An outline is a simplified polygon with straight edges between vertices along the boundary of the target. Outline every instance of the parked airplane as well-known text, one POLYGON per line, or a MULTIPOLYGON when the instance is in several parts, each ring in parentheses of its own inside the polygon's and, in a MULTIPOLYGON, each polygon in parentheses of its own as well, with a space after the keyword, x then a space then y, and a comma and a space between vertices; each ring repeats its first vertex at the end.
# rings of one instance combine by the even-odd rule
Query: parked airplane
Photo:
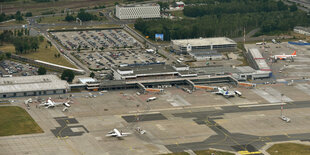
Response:
POLYGON ((270 57, 274 59, 276 60, 279 59, 280 60, 284 60, 289 58, 293 58, 293 57, 297 56, 296 53, 296 51, 295 51, 290 55, 285 55, 287 54, 279 55, 274 55, 270 57))
POLYGON ((235 92, 226 90, 223 89, 225 88, 222 88, 218 87, 217 89, 219 90, 217 92, 213 92, 218 95, 222 95, 227 98, 231 97, 235 97, 235 92))
POLYGON ((54 107, 60 105, 64 105, 65 107, 69 107, 72 105, 69 104, 70 100, 66 102, 55 102, 50 99, 52 98, 50 98, 45 102, 42 103, 38 106, 46 106, 46 108, 54 107))
POLYGON ((151 97, 147 99, 146 102, 148 102, 153 101, 157 99, 157 97, 151 97))
POLYGON ((125 133, 116 129, 113 129, 113 130, 109 132, 106 136, 109 137, 114 137, 121 138, 126 136, 132 133, 125 133))

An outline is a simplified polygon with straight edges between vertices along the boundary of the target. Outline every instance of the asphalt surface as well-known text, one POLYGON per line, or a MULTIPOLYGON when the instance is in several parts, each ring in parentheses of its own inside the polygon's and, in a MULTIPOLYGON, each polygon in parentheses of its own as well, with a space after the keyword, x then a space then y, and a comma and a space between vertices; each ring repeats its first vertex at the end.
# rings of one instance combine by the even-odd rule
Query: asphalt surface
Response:
POLYGON ((129 123, 141 121, 147 121, 162 120, 166 120, 167 118, 160 113, 156 114, 150 114, 138 115, 122 116, 123 119, 129 123))
POLYGON ((84 134, 85 133, 89 133, 89 131, 82 125, 73 125, 71 124, 76 124, 80 123, 74 118, 62 117, 58 117, 54 118, 58 123, 61 126, 59 127, 54 128, 56 129, 51 129, 51 131, 55 136, 56 137, 60 137, 80 136, 84 134), (76 128, 81 129, 82 127, 84 131, 72 131, 72 128, 76 128))
MULTIPOLYGON (((214 131, 217 135, 211 136, 205 140, 200 142, 188 143, 168 145, 165 145, 170 151, 175 152, 182 152, 185 150, 204 150, 210 148, 222 149, 226 150, 237 151, 243 151, 256 152, 268 142, 287 141, 295 140, 308 141, 310 140, 310 133, 294 134, 283 135, 263 136, 259 136, 237 133, 231 133, 227 130, 214 121, 218 119, 222 119, 221 115, 222 116, 227 113, 231 113, 250 112, 257 111, 276 110, 281 108, 277 105, 273 106, 267 106, 253 107, 241 108, 237 106, 232 106, 222 107, 222 110, 212 111, 191 112, 179 113, 175 113, 172 115, 176 117, 189 118, 193 118, 193 121, 200 125, 205 125, 214 131)), ((293 102, 285 105, 285 109, 290 109, 310 107, 309 101, 301 101, 299 102, 293 102)))

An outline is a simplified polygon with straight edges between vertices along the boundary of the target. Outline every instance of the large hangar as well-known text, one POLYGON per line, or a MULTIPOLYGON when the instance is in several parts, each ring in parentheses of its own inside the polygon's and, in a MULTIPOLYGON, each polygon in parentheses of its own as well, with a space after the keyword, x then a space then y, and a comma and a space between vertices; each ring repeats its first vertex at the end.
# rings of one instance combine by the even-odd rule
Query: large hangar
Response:
POLYGON ((54 94, 62 94, 67 92, 70 88, 67 82, 63 80, 61 80, 55 75, 41 75, 37 76, 28 76, 18 77, 0 78, 0 98, 14 97, 31 96, 43 95, 54 94))
POLYGON ((224 37, 217 37, 215 38, 206 38, 190 39, 172 40, 172 47, 175 53, 180 54, 186 54, 189 52, 193 52, 212 51, 216 51, 220 52, 227 51, 235 51, 237 46, 237 43, 231 39, 224 37))

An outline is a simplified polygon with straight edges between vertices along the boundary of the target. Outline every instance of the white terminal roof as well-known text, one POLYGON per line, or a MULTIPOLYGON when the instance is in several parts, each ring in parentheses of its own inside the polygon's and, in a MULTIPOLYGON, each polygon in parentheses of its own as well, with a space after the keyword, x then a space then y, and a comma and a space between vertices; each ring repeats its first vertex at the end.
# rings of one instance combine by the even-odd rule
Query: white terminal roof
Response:
POLYGON ((88 82, 96 82, 96 80, 90 77, 86 77, 84 78, 79 78, 79 81, 84 84, 86 84, 88 82))
POLYGON ((178 2, 174 2, 178 5, 184 5, 184 2, 180 1, 178 2))
POLYGON ((0 78, 0 93, 15 93, 22 92, 39 91, 54 90, 65 89, 69 89, 69 86, 67 82, 58 78, 56 75, 40 75, 38 76, 28 76, 16 77, 0 78))
POLYGON ((231 39, 224 37, 217 37, 215 38, 205 38, 189 39, 173 40, 172 41, 173 44, 176 45, 183 46, 187 46, 189 43, 192 46, 198 46, 215 45, 221 45, 232 44, 236 44, 236 42, 231 39))
POLYGON ((259 50, 256 48, 253 48, 249 49, 249 50, 251 54, 254 59, 263 59, 263 57, 259 50))

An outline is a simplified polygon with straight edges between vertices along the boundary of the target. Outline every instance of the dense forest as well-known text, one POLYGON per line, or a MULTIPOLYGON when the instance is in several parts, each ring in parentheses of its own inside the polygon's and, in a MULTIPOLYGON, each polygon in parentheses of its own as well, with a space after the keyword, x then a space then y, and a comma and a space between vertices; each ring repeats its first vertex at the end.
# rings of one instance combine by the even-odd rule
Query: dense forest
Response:
POLYGON ((284 32, 294 29, 292 28, 297 25, 304 26, 310 26, 310 16, 304 12, 298 11, 295 7, 297 6, 287 6, 281 1, 277 2, 270 0, 221 0, 223 3, 210 4, 206 5, 197 5, 186 6, 184 10, 184 15, 191 17, 197 17, 193 19, 174 20, 164 19, 144 20, 139 18, 135 24, 135 28, 142 32, 145 35, 153 39, 156 33, 164 33, 164 40, 179 39, 189 38, 208 37, 222 36, 233 37, 237 37, 242 36, 243 30, 245 27, 247 31, 257 28, 261 28, 261 34, 284 32))
POLYGON ((202 16, 207 15, 214 15, 212 14, 219 15, 223 14, 248 13, 258 13, 267 12, 282 11, 286 11, 291 10, 289 11, 293 12, 297 10, 297 6, 293 5, 289 7, 286 5, 281 1, 275 2, 277 1, 271 0, 234 0, 229 3, 225 3, 210 5, 193 5, 185 7, 183 12, 185 16, 194 17, 202 16))

